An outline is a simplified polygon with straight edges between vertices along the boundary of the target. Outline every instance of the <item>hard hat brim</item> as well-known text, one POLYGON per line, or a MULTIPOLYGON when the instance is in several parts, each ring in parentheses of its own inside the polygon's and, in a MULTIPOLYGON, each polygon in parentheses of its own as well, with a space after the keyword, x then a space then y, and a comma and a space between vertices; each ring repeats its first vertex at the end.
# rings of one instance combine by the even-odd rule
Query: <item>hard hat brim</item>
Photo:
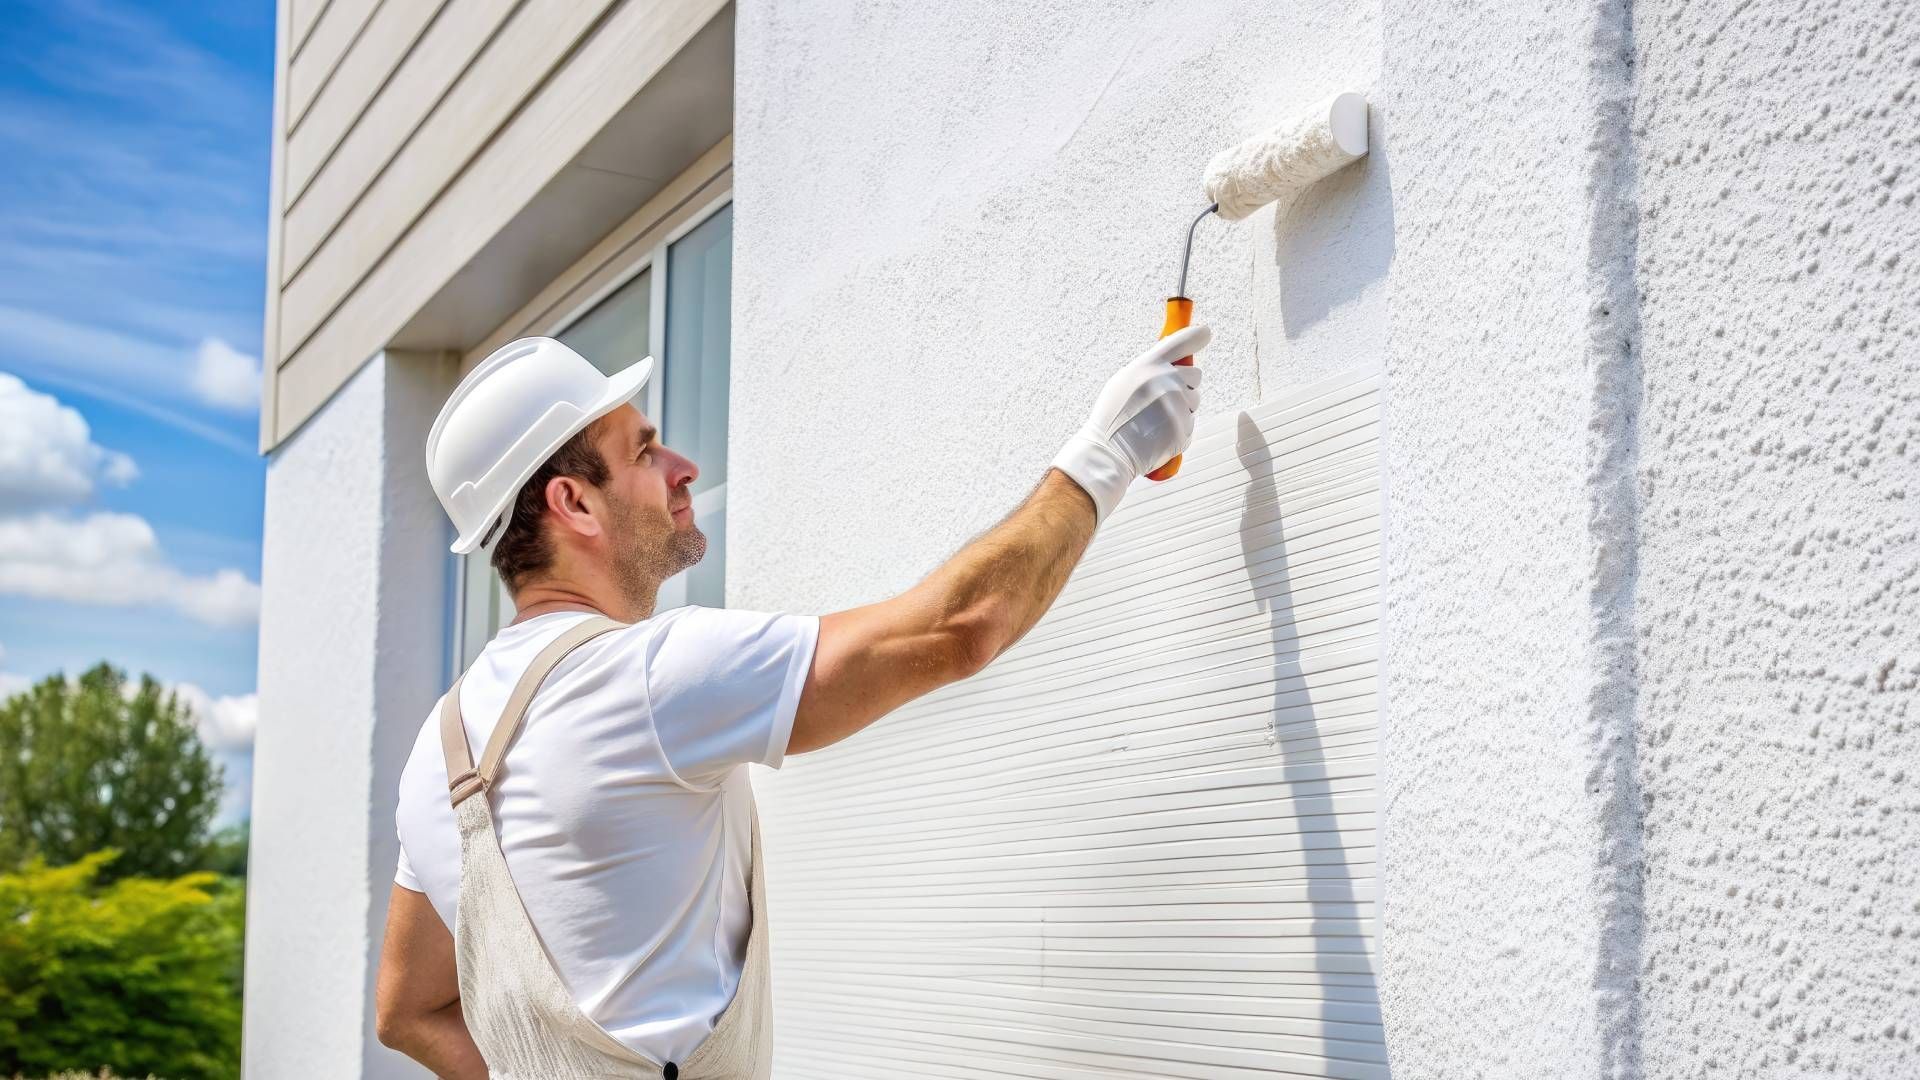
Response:
POLYGON ((644 389, 653 369, 654 361, 651 355, 622 370, 607 377, 607 391, 578 421, 556 436, 489 510, 477 525, 457 538, 450 548, 452 553, 466 555, 477 550, 490 531, 497 533, 494 526, 501 514, 509 510, 521 487, 560 447, 599 418, 628 403, 644 389))

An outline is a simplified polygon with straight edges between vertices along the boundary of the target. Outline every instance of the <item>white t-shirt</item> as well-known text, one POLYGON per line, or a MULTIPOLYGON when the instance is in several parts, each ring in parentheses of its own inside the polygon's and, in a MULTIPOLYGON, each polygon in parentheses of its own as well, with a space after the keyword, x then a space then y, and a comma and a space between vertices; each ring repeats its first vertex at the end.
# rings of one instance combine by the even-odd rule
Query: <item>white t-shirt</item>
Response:
MULTIPOLYGON (((682 607, 591 640, 562 661, 538 692, 490 794, 506 861, 537 932, 578 1005, 613 1036, 657 1061, 683 1060, 700 1044, 731 1000, 743 964, 750 917, 747 889, 753 798, 746 763, 780 766, 818 635, 818 617, 682 607)), ((444 923, 454 927, 460 880, 459 836, 451 808, 436 708, 423 725, 401 778, 396 818, 401 847, 396 884, 426 894, 444 923)), ((559 611, 506 627, 487 645, 461 683, 461 708, 473 756, 477 761, 516 681, 540 650, 588 614, 559 611)))

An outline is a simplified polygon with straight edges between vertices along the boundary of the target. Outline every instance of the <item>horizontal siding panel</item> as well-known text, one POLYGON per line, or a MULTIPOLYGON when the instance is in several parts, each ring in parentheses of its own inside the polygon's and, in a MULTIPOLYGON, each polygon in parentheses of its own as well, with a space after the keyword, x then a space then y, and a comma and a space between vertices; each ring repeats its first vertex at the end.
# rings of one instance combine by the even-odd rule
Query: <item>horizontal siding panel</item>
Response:
POLYGON ((331 0, 288 70, 288 129, 295 130, 321 88, 327 83, 342 60, 354 46, 379 0, 331 0))
POLYGON ((283 260, 280 282, 288 280, 325 233, 339 222, 376 176, 381 174, 467 67, 476 53, 494 34, 519 0, 450 0, 449 17, 436 19, 390 79, 379 89, 330 154, 321 155, 316 144, 303 142, 301 152, 307 179, 294 185, 294 141, 288 140, 288 184, 284 204, 289 217, 295 205, 303 208, 309 232, 300 262, 283 260))
MULTIPOLYGON (((378 6, 356 44, 341 60, 292 129, 286 141, 287 203, 299 199, 321 167, 363 116, 440 11, 459 8, 458 0, 391 0, 378 6)), ((385 100, 389 108, 400 104, 404 99, 398 94, 385 100)))
POLYGON ((288 56, 296 56, 328 5, 328 0, 290 0, 286 15, 289 29, 288 56))
POLYGON ((980 676, 917 701, 845 745, 757 777, 768 839, 782 1076, 1228 1077, 1285 1074, 1370 1080, 1387 1076, 1374 975, 1379 578, 1378 377, 1352 371, 1203 428, 1177 481, 1135 494, 1104 526, 1047 617, 980 676))
POLYGON ((339 157, 342 169, 336 181, 331 166, 286 213, 284 353, 292 351, 504 125, 570 52, 606 9, 605 0, 527 0, 484 45, 388 161, 378 163, 339 157), (353 182, 364 172, 369 176, 363 187, 353 182))
MULTIPOLYGON (((274 430, 284 435, 301 425, 373 352, 381 348, 547 184, 724 6, 724 0, 624 0, 478 153, 400 237, 382 252, 367 251, 355 285, 344 281, 356 273, 335 264, 341 280, 322 289, 311 267, 282 292, 274 430)), ((337 236, 327 247, 354 242, 337 236)), ((357 230, 352 237, 376 244, 357 230)))

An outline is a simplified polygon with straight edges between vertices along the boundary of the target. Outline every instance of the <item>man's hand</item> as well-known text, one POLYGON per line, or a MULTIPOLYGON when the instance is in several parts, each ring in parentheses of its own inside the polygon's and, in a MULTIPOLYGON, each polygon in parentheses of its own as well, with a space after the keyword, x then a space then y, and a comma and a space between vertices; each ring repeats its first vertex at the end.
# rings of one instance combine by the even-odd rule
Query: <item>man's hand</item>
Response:
POLYGON ((1055 458, 1053 465, 1074 479, 1093 499, 1100 522, 1116 507, 1134 479, 1159 467, 1184 451, 1191 441, 1202 376, 1199 366, 1176 366, 1173 361, 1199 353, 1210 341, 1210 329, 1203 325, 1186 328, 1164 338, 1113 375, 1100 394, 1087 421, 1055 458))

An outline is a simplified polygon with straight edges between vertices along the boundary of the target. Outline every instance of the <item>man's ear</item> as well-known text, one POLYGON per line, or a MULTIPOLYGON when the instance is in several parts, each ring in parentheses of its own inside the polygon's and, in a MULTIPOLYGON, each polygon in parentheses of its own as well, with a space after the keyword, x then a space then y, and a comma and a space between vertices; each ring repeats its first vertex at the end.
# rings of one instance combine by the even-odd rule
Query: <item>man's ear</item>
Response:
POLYGON ((578 478, 564 475, 552 478, 546 488, 547 511, 556 518, 560 526, 580 536, 598 536, 603 531, 598 517, 601 509, 598 492, 578 478))

